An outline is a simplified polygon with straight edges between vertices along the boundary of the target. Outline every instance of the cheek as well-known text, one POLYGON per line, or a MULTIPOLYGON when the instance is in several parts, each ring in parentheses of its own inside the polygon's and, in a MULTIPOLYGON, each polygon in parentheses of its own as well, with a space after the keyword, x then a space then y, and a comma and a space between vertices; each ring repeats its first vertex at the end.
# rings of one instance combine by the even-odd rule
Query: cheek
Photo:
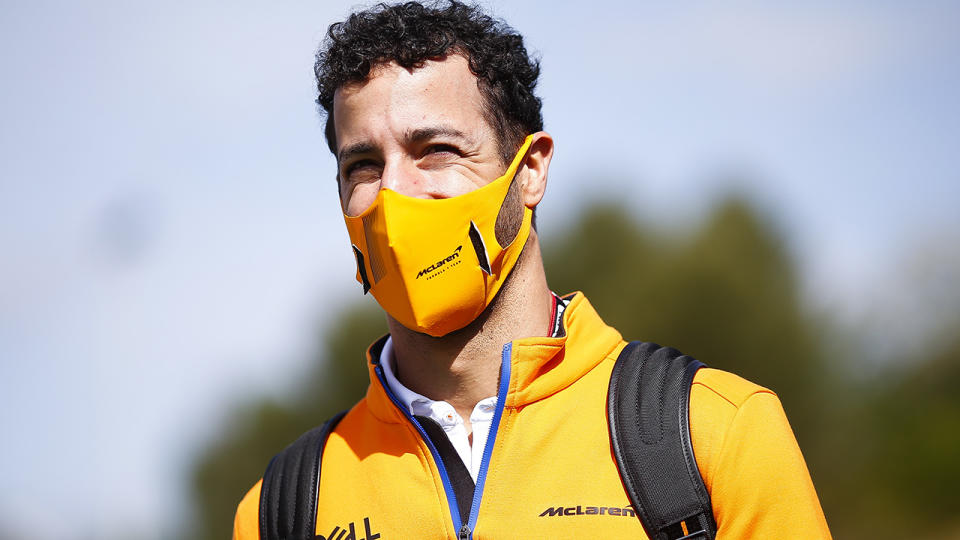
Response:
POLYGON ((349 193, 343 193, 341 199, 341 205, 345 213, 350 216, 356 216, 362 213, 372 205, 376 198, 379 188, 379 183, 362 183, 354 186, 349 193))
POLYGON ((466 194, 486 185, 496 177, 496 173, 478 170, 458 165, 454 165, 449 167, 428 172, 427 179, 429 196, 433 198, 448 198, 466 194))

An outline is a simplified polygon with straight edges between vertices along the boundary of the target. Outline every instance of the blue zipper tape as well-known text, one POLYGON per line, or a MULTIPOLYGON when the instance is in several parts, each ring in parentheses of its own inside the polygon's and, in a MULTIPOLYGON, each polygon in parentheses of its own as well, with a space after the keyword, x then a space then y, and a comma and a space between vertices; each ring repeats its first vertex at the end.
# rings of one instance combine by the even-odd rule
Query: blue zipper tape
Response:
POLYGON ((478 475, 468 523, 471 539, 473 536, 473 531, 476 525, 488 469, 499 426, 502 416, 510 383, 512 343, 507 343, 503 349, 496 408, 492 419, 487 438, 478 475))

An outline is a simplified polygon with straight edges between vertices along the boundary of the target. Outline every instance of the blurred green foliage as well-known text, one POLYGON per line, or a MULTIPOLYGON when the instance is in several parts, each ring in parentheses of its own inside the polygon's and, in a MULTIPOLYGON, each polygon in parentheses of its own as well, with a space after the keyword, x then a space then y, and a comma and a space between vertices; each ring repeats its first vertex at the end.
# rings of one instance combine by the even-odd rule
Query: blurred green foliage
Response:
MULTIPOLYGON (((878 377, 849 377, 862 362, 856 351, 838 352, 829 321, 806 314, 801 302, 795 268, 774 228, 743 200, 732 198, 717 206, 705 222, 683 235, 647 227, 616 203, 593 206, 543 247, 550 286, 559 293, 583 290, 605 320, 627 337, 672 345, 714 367, 732 371, 778 392, 806 457, 834 537, 854 539, 917 538, 960 538, 960 468, 956 463, 960 450, 960 340, 919 352, 878 377)), ((346 310, 322 338, 309 373, 290 375, 298 380, 291 395, 282 402, 257 397, 237 406, 232 418, 197 461, 191 478, 195 518, 184 537, 192 540, 229 538, 234 510, 242 495, 256 482, 272 455, 306 430, 361 398, 368 383, 363 351, 386 328, 379 310, 358 307, 346 310)))

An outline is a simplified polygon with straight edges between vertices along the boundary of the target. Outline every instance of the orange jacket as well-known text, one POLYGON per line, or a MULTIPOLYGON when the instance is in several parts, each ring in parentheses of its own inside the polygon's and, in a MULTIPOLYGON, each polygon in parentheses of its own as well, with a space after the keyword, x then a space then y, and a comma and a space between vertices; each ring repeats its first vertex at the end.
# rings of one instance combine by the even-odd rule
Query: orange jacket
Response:
MULTIPOLYGON (((633 513, 612 455, 607 425, 606 396, 612 367, 625 343, 620 334, 602 321, 583 294, 576 293, 563 315, 566 336, 525 338, 505 345, 498 403, 478 481, 479 489, 468 525, 474 539, 553 538, 648 538, 633 513)), ((732 374, 714 369, 700 369, 691 390, 690 429, 696 460, 711 498, 718 529, 717 539, 818 539, 831 537, 804 461, 776 394, 732 374)), ((427 539, 455 539, 462 526, 450 487, 430 448, 406 414, 392 400, 368 351, 371 382, 365 398, 353 407, 330 436, 323 455, 316 534, 327 540, 347 538, 352 530, 354 540, 427 539)), ((259 481, 240 502, 235 519, 234 540, 258 540, 259 481)))

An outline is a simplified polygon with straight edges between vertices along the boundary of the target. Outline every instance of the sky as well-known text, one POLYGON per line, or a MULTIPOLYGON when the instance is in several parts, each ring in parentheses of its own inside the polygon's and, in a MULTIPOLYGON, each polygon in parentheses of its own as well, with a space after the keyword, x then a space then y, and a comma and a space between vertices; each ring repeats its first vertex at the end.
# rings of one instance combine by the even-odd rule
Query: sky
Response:
MULTIPOLYGON (((0 496, 0 535, 36 538, 168 538, 183 512, 187 467, 232 406, 251 394, 283 396, 337 308, 361 295, 336 196, 333 160, 326 150, 313 93, 312 58, 327 26, 349 12, 354 2, 5 2, 0 3, 0 389, 4 489, 0 496)), ((524 35, 528 47, 541 57, 545 125, 557 143, 547 194, 537 213, 544 241, 561 241, 566 221, 589 200, 615 199, 629 205, 644 222, 669 229, 695 221, 726 192, 747 193, 790 243, 810 307, 854 320, 916 306, 920 288, 937 281, 956 294, 960 188, 960 5, 948 2, 807 2, 581 3, 496 1, 485 3, 524 35)))

